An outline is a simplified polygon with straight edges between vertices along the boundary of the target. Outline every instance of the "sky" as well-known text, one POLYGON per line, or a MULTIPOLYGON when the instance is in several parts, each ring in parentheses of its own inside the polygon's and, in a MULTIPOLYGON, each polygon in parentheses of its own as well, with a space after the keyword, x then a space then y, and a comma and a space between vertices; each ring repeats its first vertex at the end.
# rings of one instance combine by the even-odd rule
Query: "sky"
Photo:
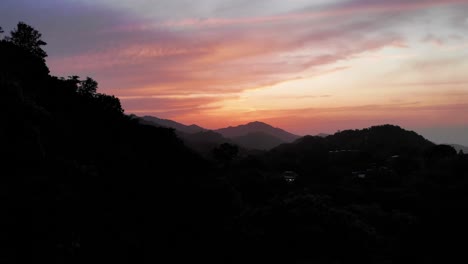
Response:
POLYGON ((339 130, 356 129, 382 124, 394 124, 417 132, 437 143, 468 144, 468 0, 254 0, 131 0, 1 0, 0 5, 0 24, 6 32, 13 29, 18 21, 24 21, 40 31, 48 45, 44 48, 48 54, 47 62, 53 75, 91 77, 99 82, 99 91, 119 97, 127 114, 150 115, 214 129, 259 120, 300 135, 324 133, 333 133, 339 130))

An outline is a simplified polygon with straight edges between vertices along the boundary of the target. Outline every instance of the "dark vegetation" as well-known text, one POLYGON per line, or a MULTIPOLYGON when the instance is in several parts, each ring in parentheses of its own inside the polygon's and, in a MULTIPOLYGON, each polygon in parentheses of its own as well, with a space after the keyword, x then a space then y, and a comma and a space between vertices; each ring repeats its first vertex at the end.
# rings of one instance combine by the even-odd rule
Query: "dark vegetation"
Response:
MULTIPOLYGON (((0 126, 1 162, 0 193, 0 263, 185 263, 189 262, 236 263, 449 263, 464 256, 468 224, 468 156, 446 145, 435 145, 413 132, 389 125, 340 132, 326 137, 304 137, 267 151, 246 151, 230 142, 205 147, 210 153, 207 158, 190 149, 173 130, 140 123, 139 119, 124 114, 118 98, 98 92, 98 84, 91 78, 81 79, 77 76, 59 78, 49 75, 40 33, 24 23, 20 23, 6 39, 0 41, 0 102, 2 121, 0 126), (292 182, 285 182, 285 170, 298 177, 292 182)), ((216 134, 200 134, 192 137, 216 137, 216 134)))

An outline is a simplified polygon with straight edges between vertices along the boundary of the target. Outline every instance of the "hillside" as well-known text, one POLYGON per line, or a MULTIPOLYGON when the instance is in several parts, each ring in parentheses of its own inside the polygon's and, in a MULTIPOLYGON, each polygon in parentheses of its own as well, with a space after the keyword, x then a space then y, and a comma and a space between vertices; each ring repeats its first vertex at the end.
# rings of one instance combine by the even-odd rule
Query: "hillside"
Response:
POLYGON ((141 123, 157 126, 169 128, 172 128, 178 131, 185 133, 191 134, 205 131, 208 130, 201 127, 194 124, 190 125, 186 125, 176 122, 172 120, 165 119, 161 119, 156 117, 150 116, 145 116, 141 118, 141 123))
POLYGON ((406 154, 421 154, 426 149, 427 149, 435 144, 433 143, 413 131, 409 131, 393 125, 381 125, 359 130, 347 130, 336 133, 333 135, 326 138, 330 150, 357 150, 366 151, 382 157, 406 154))
POLYGON ((161 127, 174 129, 175 134, 184 142, 186 146, 200 154, 206 157, 211 157, 212 150, 221 144, 226 143, 233 143, 233 141, 224 137, 220 134, 211 130, 208 130, 196 125, 192 125, 188 126, 177 122, 172 120, 165 119, 161 119, 156 117, 150 116, 146 116, 142 117, 137 117, 140 123, 156 127, 161 127))
POLYGON ((179 132, 176 131, 177 135, 183 140, 188 147, 192 149, 205 156, 210 157, 213 149, 224 143, 232 143, 234 142, 230 139, 225 138, 220 134, 210 130, 205 130, 207 131, 203 131, 191 134, 179 132))
POLYGON ((299 136, 295 135, 284 130, 279 128, 276 128, 268 124, 256 121, 257 122, 253 122, 246 124, 233 127, 232 126, 216 130, 215 131, 221 134, 225 137, 230 138, 234 138, 244 136, 250 133, 256 133, 260 132, 277 138, 284 142, 291 142, 299 138, 299 136))
POLYGON ((331 179, 331 174, 335 174, 334 169, 339 168, 343 171, 339 173, 349 173, 353 170, 362 170, 367 169, 374 164, 385 164, 389 158, 398 156, 402 159, 408 159, 408 163, 414 164, 414 166, 418 167, 426 152, 435 145, 421 136, 412 131, 405 130, 397 126, 387 125, 376 126, 360 130, 350 130, 342 131, 324 138, 317 136, 307 136, 299 139, 292 143, 281 145, 271 150, 268 154, 269 160, 277 168, 283 170, 296 170, 306 174, 314 174, 329 180, 331 179), (334 164, 334 162, 339 162, 339 164, 334 164))
POLYGON ((320 149, 326 151, 355 150, 372 153, 374 155, 383 158, 395 155, 399 155, 422 154, 427 149, 434 145, 434 144, 415 132, 406 130, 398 126, 390 125, 383 125, 381 126, 375 126, 359 130, 345 130, 326 137, 316 136, 306 136, 295 141, 295 142, 278 147, 277 150, 298 148, 296 150, 314 150, 316 151, 320 149))
POLYGON ((285 142, 284 141, 276 137, 266 133, 262 132, 252 132, 245 135, 237 137, 232 138, 233 142, 247 149, 262 150, 269 150, 285 142))
POLYGON ((0 108, 4 116, 0 130, 2 177, 2 190, 0 194, 3 213, 0 230, 3 238, 8 244, 0 242, 0 263, 54 262, 59 263, 81 263, 79 245, 81 237, 86 237, 86 256, 112 263, 133 262, 136 256, 127 254, 118 250, 128 248, 135 240, 146 245, 156 244, 163 231, 187 236, 176 226, 177 219, 188 218, 184 214, 195 207, 186 202, 197 200, 189 193, 209 177, 206 162, 183 145, 171 129, 142 125, 135 119, 125 115, 118 98, 97 92, 97 83, 90 78, 81 80, 76 76, 65 79, 49 75, 49 71, 44 59, 31 52, 27 46, 20 46, 0 39, 0 108), (177 205, 178 213, 168 210, 178 202, 166 200, 169 195, 188 201, 177 205), (170 220, 155 216, 150 208, 158 208, 158 214, 175 216, 170 220), (141 219, 145 219, 152 225, 141 225, 141 219), (197 184, 187 185, 197 176, 197 184), (183 193, 178 185, 185 185, 183 193), (174 162, 184 166, 173 166, 174 162))

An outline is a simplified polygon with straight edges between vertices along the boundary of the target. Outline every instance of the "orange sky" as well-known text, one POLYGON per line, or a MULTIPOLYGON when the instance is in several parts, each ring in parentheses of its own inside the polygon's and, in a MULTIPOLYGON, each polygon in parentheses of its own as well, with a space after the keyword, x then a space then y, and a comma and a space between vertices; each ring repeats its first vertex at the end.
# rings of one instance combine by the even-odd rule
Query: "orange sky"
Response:
POLYGON ((468 144, 468 138, 461 135, 464 130, 468 136, 468 33, 468 0, 345 0, 319 1, 294 0, 288 1, 272 0, 266 1, 202 0, 197 2, 184 0, 164 0, 158 1, 88 0, 64 1, 59 5, 53 1, 5 0, 0 5, 0 10, 10 10, 0 14, 5 20, 4 29, 20 20, 37 26, 47 42, 48 62, 53 74, 60 76, 76 75, 93 77, 100 83, 100 91, 118 96, 127 112, 139 115, 151 115, 190 124, 194 123, 209 128, 216 128, 259 120, 301 135, 318 133, 390 123, 425 133, 437 141, 450 141, 468 144))

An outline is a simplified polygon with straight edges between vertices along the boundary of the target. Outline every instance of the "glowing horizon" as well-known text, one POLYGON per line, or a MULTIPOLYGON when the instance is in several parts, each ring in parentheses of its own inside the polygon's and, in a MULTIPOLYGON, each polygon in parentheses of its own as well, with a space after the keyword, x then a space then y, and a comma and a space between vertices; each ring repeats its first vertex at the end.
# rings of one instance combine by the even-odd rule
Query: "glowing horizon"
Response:
POLYGON ((188 124, 194 123, 212 129, 259 120, 299 135, 325 133, 389 123, 419 132, 438 143, 456 143, 468 145, 468 35, 468 2, 463 0, 357 0, 305 1, 260 0, 253 3, 232 0, 214 1, 162 0, 158 2, 113 0, 67 0, 58 4, 52 0, 4 0, 0 5, 1 26, 8 32, 19 20, 30 24, 42 32, 48 54, 47 62, 52 74, 60 76, 78 75, 82 77, 91 76, 100 83, 100 91, 119 97, 127 113, 156 116, 188 124))

